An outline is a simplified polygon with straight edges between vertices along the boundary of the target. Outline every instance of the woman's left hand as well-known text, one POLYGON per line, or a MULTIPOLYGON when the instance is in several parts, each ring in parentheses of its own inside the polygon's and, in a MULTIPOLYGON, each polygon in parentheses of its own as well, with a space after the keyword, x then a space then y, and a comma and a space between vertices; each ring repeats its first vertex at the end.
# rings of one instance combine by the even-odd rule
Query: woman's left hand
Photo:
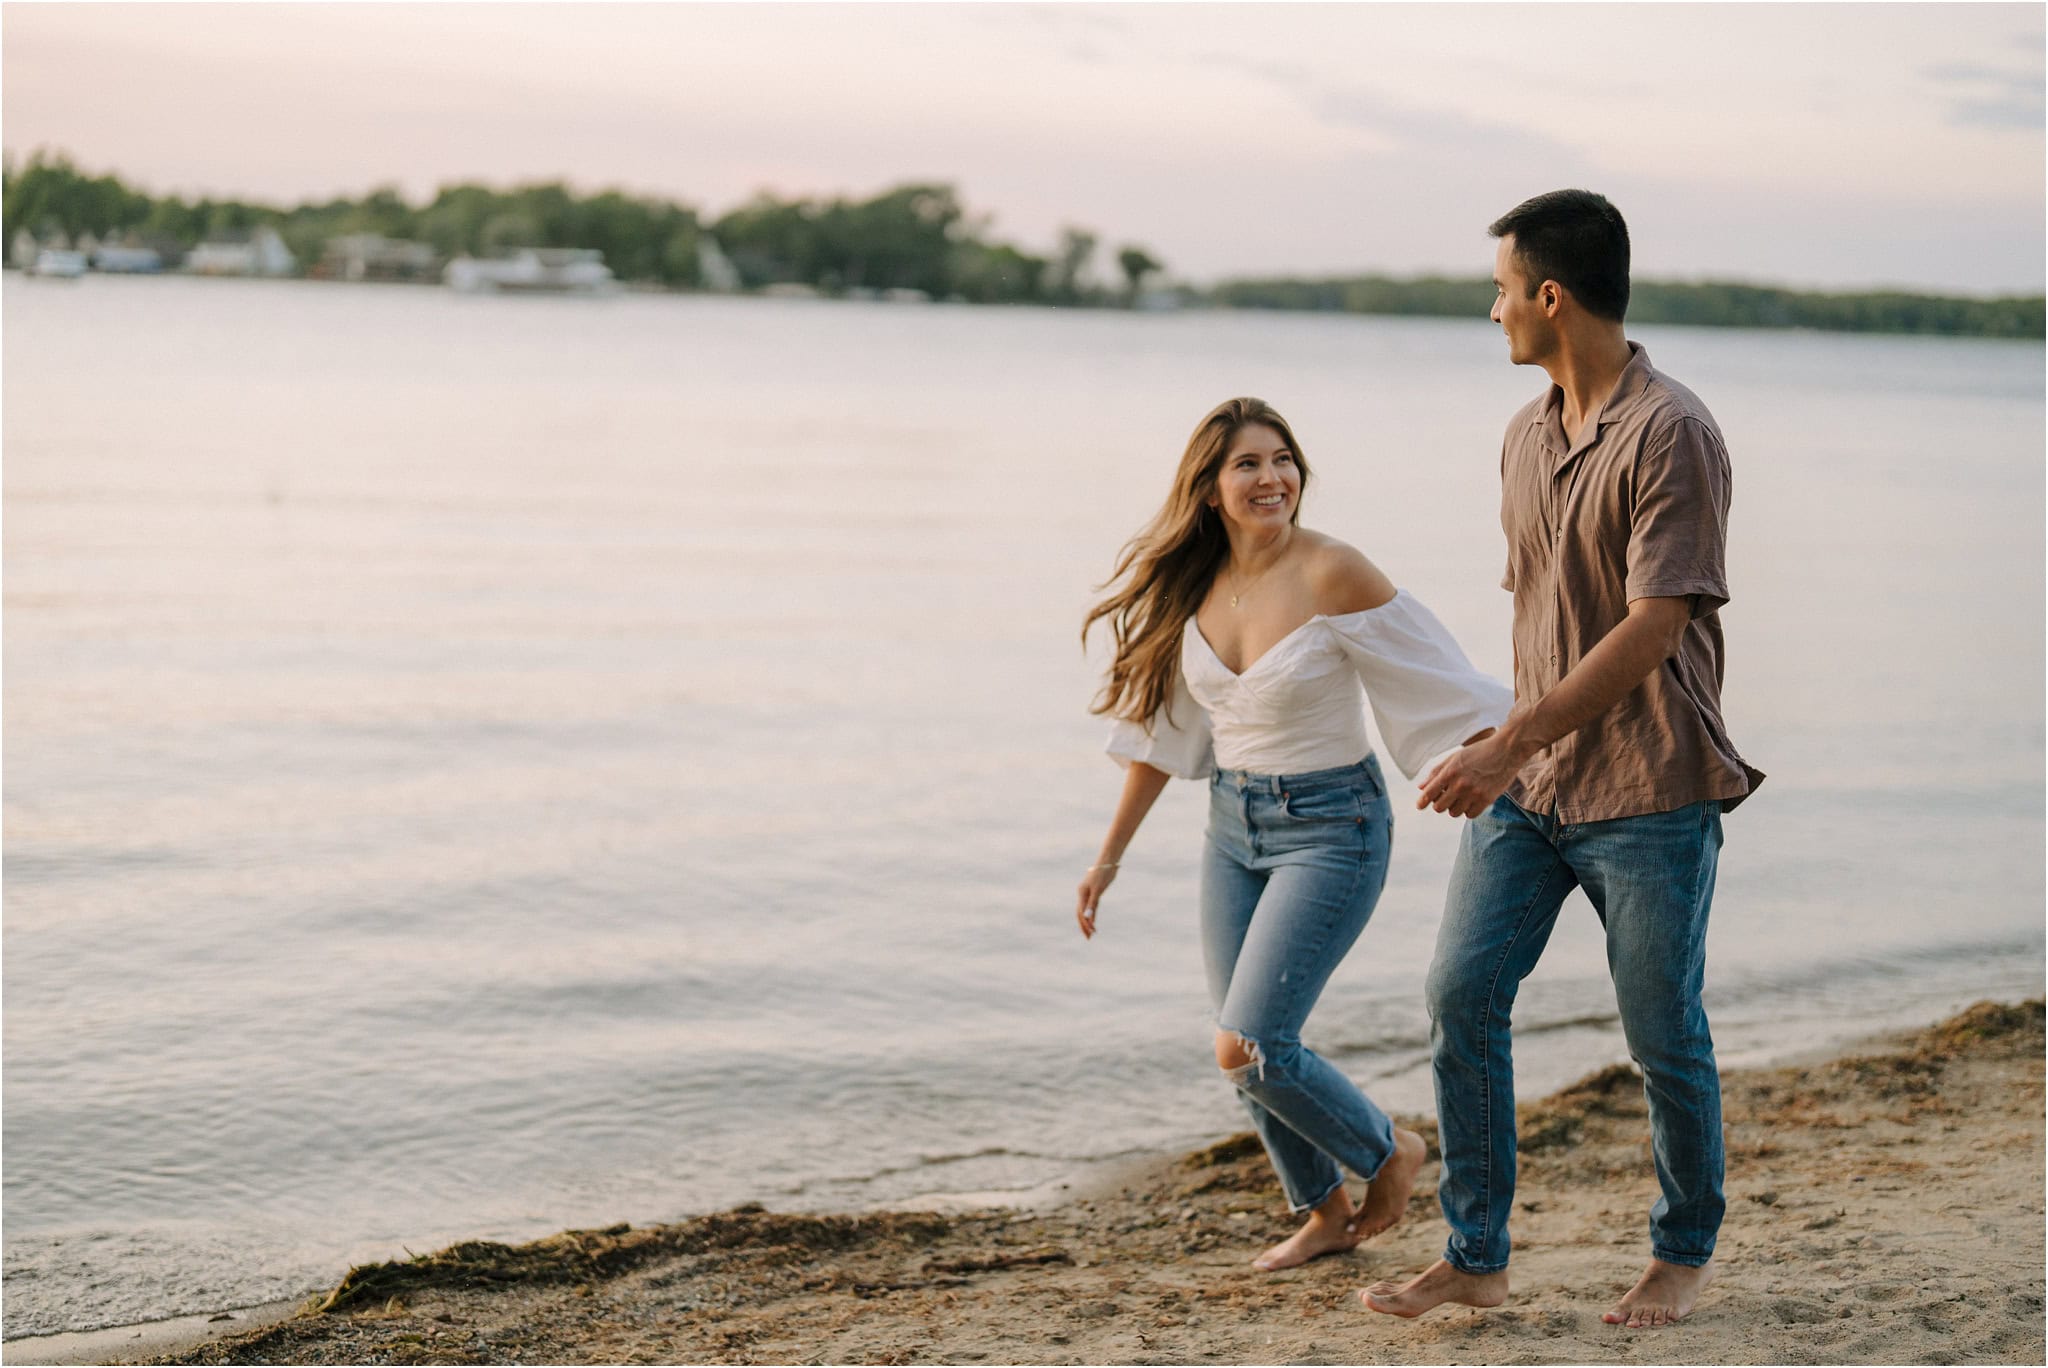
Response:
POLYGON ((1101 896, 1114 881, 1118 869, 1112 865, 1092 868, 1085 873, 1077 891, 1077 921, 1084 938, 1092 938, 1096 928, 1096 916, 1101 896))

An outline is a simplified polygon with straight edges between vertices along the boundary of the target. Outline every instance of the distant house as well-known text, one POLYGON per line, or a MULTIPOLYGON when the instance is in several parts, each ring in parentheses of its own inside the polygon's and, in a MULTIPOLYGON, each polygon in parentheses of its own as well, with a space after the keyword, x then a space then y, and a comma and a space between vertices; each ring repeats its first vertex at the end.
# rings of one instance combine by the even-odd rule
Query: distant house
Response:
POLYGON ((445 283, 459 291, 479 293, 498 292, 534 292, 591 294, 610 293, 619 287, 600 250, 527 248, 501 258, 483 259, 462 256, 450 261, 444 272, 445 283))
POLYGON ((231 234, 199 244, 186 256, 185 269, 194 274, 221 276, 289 276, 297 270, 296 259, 273 228, 264 226, 247 233, 231 234))
POLYGON ((325 278, 355 281, 424 281, 436 278, 439 261, 434 249, 427 244, 370 234, 353 234, 328 240, 317 273, 325 278))
POLYGON ((9 247, 8 264, 27 273, 77 276, 89 269, 111 273, 149 273, 164 269, 164 254, 159 248, 145 245, 131 232, 119 240, 98 241, 91 233, 84 234, 73 244, 60 230, 41 242, 24 228, 15 233, 9 247))

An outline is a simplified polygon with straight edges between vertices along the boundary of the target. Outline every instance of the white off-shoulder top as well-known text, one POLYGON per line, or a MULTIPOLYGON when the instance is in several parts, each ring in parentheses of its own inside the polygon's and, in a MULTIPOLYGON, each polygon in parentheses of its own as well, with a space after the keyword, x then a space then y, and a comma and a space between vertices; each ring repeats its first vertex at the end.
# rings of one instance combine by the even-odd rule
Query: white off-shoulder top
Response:
POLYGON ((1361 685, 1395 763, 1412 780, 1433 757, 1504 721, 1514 700, 1511 688, 1475 669, 1447 629, 1421 602, 1402 589, 1385 605, 1356 613, 1313 617, 1237 674, 1219 660, 1191 615, 1186 624, 1170 707, 1153 716, 1150 728, 1126 721, 1115 722, 1106 750, 1121 764, 1139 761, 1181 778, 1204 779, 1220 768, 1268 775, 1308 773, 1357 763, 1371 753, 1360 699, 1361 685))

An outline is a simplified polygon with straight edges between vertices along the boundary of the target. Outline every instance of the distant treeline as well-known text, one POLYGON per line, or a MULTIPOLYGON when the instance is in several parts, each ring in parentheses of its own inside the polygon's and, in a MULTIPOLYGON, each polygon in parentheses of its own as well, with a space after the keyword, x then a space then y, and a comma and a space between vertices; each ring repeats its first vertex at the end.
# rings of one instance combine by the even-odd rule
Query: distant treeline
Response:
POLYGON ((495 255, 521 247, 597 248, 617 278, 685 288, 705 286, 707 236, 736 274, 740 288, 801 284, 826 292, 903 289, 974 302, 1128 303, 1163 266, 1140 246, 1124 246, 1115 257, 1121 290, 1094 285, 1088 271, 1099 238, 1087 229, 1067 228, 1054 252, 1037 254, 988 237, 986 220, 970 218, 953 187, 941 184, 905 184, 866 200, 760 197, 712 221, 687 204, 611 190, 580 196, 558 182, 501 190, 478 184, 445 185, 426 205, 413 206, 394 188, 377 188, 364 197, 282 207, 234 200, 149 196, 109 176, 87 176, 63 156, 37 153, 22 167, 6 161, 0 215, 8 243, 23 229, 37 236, 129 237, 179 256, 202 240, 273 227, 304 266, 321 261, 328 242, 341 235, 372 234, 430 244, 441 255, 495 255))
MULTIPOLYGON (((1639 280, 1632 283, 1628 315, 1631 323, 1980 336, 1999 338, 2043 338, 2045 297, 1966 298, 1894 292, 1820 293, 1723 282, 1686 283, 1639 280)), ((1403 315, 1485 317, 1495 293, 1490 279, 1429 277, 1411 279, 1365 276, 1322 280, 1283 279, 1227 281, 1209 293, 1215 302, 1229 307, 1403 315)))
MULTIPOLYGON (((766 193, 714 220, 683 203, 611 190, 580 196, 559 182, 498 189, 479 184, 444 185, 430 202, 416 207, 391 187, 361 197, 283 207, 225 199, 148 195, 109 176, 88 176, 63 156, 38 152, 24 165, 0 163, 0 214, 8 244, 19 234, 135 240, 174 259, 201 241, 272 226, 304 266, 316 265, 338 235, 371 234, 426 243, 443 256, 494 255, 525 246, 598 248, 618 279, 678 288, 804 286, 829 294, 899 289, 976 303, 1133 304, 1166 267, 1140 245, 1117 250, 1114 285, 1099 284, 1091 269, 1100 238, 1090 230, 1069 226, 1051 250, 1038 254, 990 237, 987 217, 970 215, 952 186, 940 183, 902 185, 870 198, 779 198, 766 193), (725 282, 705 278, 722 267, 732 273, 725 282)), ((1638 280, 1632 290, 1630 322, 2030 338, 2044 337, 2044 297, 1958 298, 1896 292, 1818 293, 1721 282, 1683 283, 1638 280)), ((1485 317, 1494 291, 1485 278, 1363 276, 1331 279, 1236 279, 1205 290, 1183 285, 1163 292, 1184 305, 1380 314, 1485 317)))

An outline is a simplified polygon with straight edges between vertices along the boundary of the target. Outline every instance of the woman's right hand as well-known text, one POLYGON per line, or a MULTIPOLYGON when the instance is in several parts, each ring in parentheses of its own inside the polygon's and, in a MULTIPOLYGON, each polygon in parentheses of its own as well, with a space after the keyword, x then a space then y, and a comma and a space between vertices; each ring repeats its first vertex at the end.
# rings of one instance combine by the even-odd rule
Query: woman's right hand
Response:
POLYGON ((1096 928, 1096 914, 1101 896, 1115 880, 1118 868, 1112 865, 1092 867, 1085 873, 1077 889, 1077 921, 1084 938, 1092 938, 1096 928))
POLYGON ((1165 772, 1139 760, 1128 765, 1123 791, 1117 809, 1094 864, 1085 871, 1077 891, 1076 918, 1083 936, 1091 939, 1096 929, 1096 916, 1101 896, 1115 880, 1118 867, 1130 841, 1169 778, 1165 772))

